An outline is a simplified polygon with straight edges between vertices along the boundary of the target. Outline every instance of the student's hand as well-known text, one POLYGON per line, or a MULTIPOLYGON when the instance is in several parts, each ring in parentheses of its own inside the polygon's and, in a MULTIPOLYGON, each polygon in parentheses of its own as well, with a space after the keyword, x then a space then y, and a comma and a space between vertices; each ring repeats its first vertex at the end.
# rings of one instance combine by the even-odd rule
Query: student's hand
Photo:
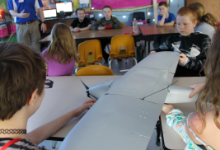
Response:
POLYGON ((165 114, 166 114, 173 109, 174 109, 174 106, 171 104, 164 104, 162 110, 165 114))
POLYGON ((45 63, 46 73, 46 77, 48 73, 48 65, 49 64, 45 63))
POLYGON ((179 60, 178 64, 181 66, 185 66, 184 65, 187 60, 187 56, 184 54, 180 54, 179 56, 179 60))
POLYGON ((75 32, 79 32, 80 30, 80 28, 76 27, 72 30, 75 32))
POLYGON ((150 55, 156 53, 155 51, 151 51, 150 54, 150 55))
POLYGON ((19 17, 21 18, 25 18, 29 17, 30 13, 24 13, 25 10, 23 10, 23 11, 19 13, 19 17))
POLYGON ((160 13, 160 16, 164 17, 165 15, 165 13, 160 13))
POLYGON ((196 94, 200 92, 204 87, 205 86, 205 82, 200 82, 202 83, 196 83, 190 86, 190 88, 191 88, 194 90, 190 93, 189 98, 191 98, 196 94))
POLYGON ((77 108, 75 110, 75 116, 77 117, 78 116, 83 112, 88 109, 90 109, 90 107, 92 107, 96 101, 97 100, 92 99, 90 100, 88 100, 83 103, 77 108))
POLYGON ((105 27, 101 26, 102 27, 98 27, 98 30, 105 30, 105 27))
POLYGON ((43 23, 41 25, 41 31, 44 33, 47 29, 46 25, 47 24, 43 23))

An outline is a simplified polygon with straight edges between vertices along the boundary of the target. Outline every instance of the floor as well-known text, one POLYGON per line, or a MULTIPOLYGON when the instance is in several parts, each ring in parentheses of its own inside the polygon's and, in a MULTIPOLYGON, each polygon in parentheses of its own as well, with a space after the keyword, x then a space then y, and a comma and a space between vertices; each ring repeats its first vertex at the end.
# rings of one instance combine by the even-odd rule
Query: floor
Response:
MULTIPOLYGON (((112 69, 114 73, 114 75, 121 75, 125 74, 128 70, 134 66, 135 64, 134 60, 132 58, 128 58, 128 59, 123 58, 118 60, 113 60, 111 64, 112 66, 111 70, 112 69)), ((59 142, 54 141, 46 140, 45 141, 39 144, 39 146, 44 146, 49 150, 58 150, 62 142, 58 141, 59 142)), ((156 145, 156 130, 154 130, 149 144, 146 150, 160 150, 161 148, 161 147, 156 145)), ((110 65, 105 63, 104 64, 104 59, 101 63, 103 65, 108 67, 110 65)), ((143 48, 143 44, 144 45, 143 41, 139 44, 141 44, 143 48)), ((145 53, 148 54, 148 51, 146 50, 145 49, 145 53)), ((152 42, 151 44, 151 50, 152 48, 152 42)), ((75 73, 72 74, 75 75, 75 73)))

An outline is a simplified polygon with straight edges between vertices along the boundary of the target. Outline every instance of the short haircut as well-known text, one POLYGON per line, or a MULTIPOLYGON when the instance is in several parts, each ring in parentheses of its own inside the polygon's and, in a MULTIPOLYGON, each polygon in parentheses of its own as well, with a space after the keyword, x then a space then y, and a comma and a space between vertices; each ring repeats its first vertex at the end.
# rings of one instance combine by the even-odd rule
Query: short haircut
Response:
POLYGON ((178 15, 181 16, 188 16, 193 23, 196 19, 197 21, 197 15, 196 11, 192 8, 188 6, 186 6, 181 8, 180 8, 177 13, 177 17, 178 15))
POLYGON ((108 8, 112 10, 112 9, 109 5, 105 5, 103 8, 103 9, 108 8))
POLYGON ((163 1, 164 2, 160 2, 159 5, 160 6, 162 6, 169 7, 167 3, 163 1))
POLYGON ((78 11, 84 11, 85 13, 85 9, 83 8, 77 8, 76 11, 76 15, 78 11))
POLYGON ((46 77, 46 73, 45 62, 41 55, 33 50, 29 47, 19 43, 11 42, 0 43, 0 120, 7 120, 11 118, 17 111, 27 104, 28 99, 35 90, 38 89, 37 94, 41 95, 44 88, 44 84, 46 77))

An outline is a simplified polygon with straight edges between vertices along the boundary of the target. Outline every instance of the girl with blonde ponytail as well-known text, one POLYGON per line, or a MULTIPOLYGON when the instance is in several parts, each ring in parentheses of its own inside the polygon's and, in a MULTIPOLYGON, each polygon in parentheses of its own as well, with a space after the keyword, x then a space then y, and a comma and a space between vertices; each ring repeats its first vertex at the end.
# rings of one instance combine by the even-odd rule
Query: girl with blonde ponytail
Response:
POLYGON ((213 36, 215 32, 215 28, 213 27, 217 26, 218 21, 217 20, 211 13, 206 13, 205 10, 204 6, 200 3, 198 2, 194 2, 196 3, 192 3, 188 6, 194 9, 197 13, 197 17, 198 23, 196 27, 195 28, 195 32, 203 32, 201 33, 206 34, 212 39, 213 36))

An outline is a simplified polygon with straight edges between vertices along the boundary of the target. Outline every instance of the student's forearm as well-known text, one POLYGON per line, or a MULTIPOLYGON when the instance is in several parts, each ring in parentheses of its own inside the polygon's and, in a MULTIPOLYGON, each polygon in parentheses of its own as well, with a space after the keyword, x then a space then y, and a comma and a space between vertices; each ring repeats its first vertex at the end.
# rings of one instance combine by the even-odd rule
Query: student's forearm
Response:
POLYGON ((99 21, 95 23, 91 26, 91 30, 98 30, 99 25, 101 25, 101 21, 99 21))
POLYGON ((14 10, 9 10, 10 14, 15 17, 21 17, 20 14, 21 13, 19 13, 14 10))
POLYGON ((88 26, 80 29, 80 31, 85 31, 90 29, 91 27, 91 25, 88 26))
POLYGON ((44 22, 45 20, 43 10, 43 8, 39 8, 39 13, 41 21, 44 22))
POLYGON ((165 20, 165 16, 163 16, 161 20, 157 22, 157 25, 162 26, 164 25, 165 20))
POLYGON ((119 23, 113 24, 112 28, 115 29, 121 29, 122 27, 122 26, 121 22, 117 22, 119 23))
POLYGON ((168 23, 164 23, 163 27, 164 26, 173 26, 174 25, 174 21, 168 23))
POLYGON ((62 116, 42 126, 27 134, 27 139, 31 140, 33 143, 38 144, 45 140, 55 133, 56 132, 68 122, 73 118, 76 116, 76 110, 73 110, 62 116))

